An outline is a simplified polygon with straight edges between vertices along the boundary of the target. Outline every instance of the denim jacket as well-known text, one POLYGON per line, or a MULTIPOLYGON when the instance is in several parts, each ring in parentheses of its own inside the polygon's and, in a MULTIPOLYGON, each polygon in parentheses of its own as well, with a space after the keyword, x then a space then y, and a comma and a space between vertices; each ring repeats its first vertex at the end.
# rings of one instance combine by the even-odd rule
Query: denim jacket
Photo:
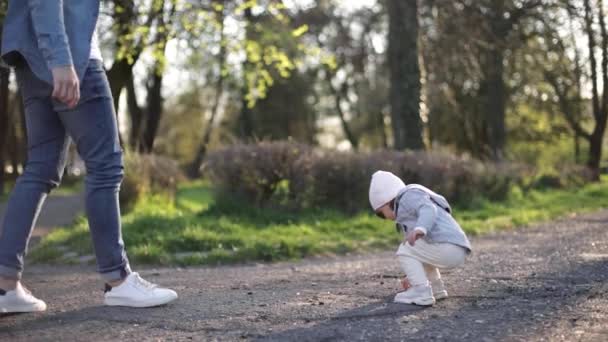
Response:
POLYGON ((52 84, 52 78, 51 69, 55 67, 73 65, 81 81, 88 64, 91 46, 91 41, 99 14, 100 0, 9 0, 8 11, 4 22, 1 53, 3 59, 10 65, 16 65, 22 56, 38 78, 52 84))
POLYGON ((397 226, 404 234, 417 227, 425 228, 426 232, 424 240, 430 243, 449 243, 464 247, 469 253, 471 250, 471 245, 463 230, 451 214, 451 208, 443 196, 439 195, 427 188, 416 184, 410 184, 397 195, 395 202, 396 220, 397 226))

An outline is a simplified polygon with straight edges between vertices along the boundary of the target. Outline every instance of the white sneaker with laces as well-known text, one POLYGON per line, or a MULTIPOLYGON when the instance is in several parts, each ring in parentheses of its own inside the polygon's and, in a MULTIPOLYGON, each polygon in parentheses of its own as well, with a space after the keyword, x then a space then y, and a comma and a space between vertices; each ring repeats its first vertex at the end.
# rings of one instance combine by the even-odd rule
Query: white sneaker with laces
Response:
POLYGON ((433 296, 434 296, 436 300, 440 300, 443 299, 448 298, 448 293, 445 288, 444 285, 443 281, 440 279, 434 281, 432 281, 431 284, 433 296))
POLYGON ((118 286, 114 287, 106 285, 104 304, 110 306, 119 306, 136 307, 141 308, 158 306, 166 304, 178 298, 177 293, 172 290, 158 287, 157 285, 149 282, 140 277, 138 273, 133 272, 127 277, 123 283, 118 286))
POLYGON ((413 286, 406 290, 397 294, 394 299, 394 302, 398 303, 413 304, 423 306, 430 306, 435 304, 435 297, 434 299, 431 286, 427 285, 419 285, 417 286, 413 286))
POLYGON ((23 287, 19 281, 15 289, 15 290, 8 291, 0 290, 0 313, 16 313, 37 312, 44 311, 48 308, 44 301, 38 299, 32 295, 30 291, 23 287))

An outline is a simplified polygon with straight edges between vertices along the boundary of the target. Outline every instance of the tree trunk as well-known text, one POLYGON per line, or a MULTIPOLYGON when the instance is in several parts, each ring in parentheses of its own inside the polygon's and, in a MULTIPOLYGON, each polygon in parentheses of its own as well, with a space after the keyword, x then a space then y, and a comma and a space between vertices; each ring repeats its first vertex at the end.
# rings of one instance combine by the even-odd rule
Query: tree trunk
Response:
POLYGON ((123 90, 127 85, 129 81, 132 77, 132 72, 134 65, 128 63, 127 59, 121 59, 114 62, 111 68, 107 71, 107 75, 113 99, 116 112, 118 114, 119 110, 120 96, 123 90))
POLYGON ((162 115, 164 99, 162 97, 162 88, 163 74, 154 70, 152 76, 148 89, 147 102, 147 115, 144 124, 144 129, 142 133, 142 143, 140 152, 147 153, 152 153, 154 142, 157 134, 158 128, 162 115))
MULTIPOLYGON (((138 16, 137 5, 134 0, 114 0, 115 10, 112 14, 114 19, 114 29, 117 37, 122 37, 123 39, 116 39, 116 49, 117 53, 113 64, 107 72, 107 75, 113 99, 115 111, 118 117, 119 111, 120 97, 123 90, 127 85, 133 74, 133 69, 135 64, 139 58, 146 44, 146 35, 142 33, 136 34, 137 30, 142 24, 137 22, 138 16), (120 52, 125 48, 125 44, 128 51, 128 56, 121 56, 120 52)), ((164 3, 159 6, 151 6, 148 15, 147 20, 142 26, 146 28, 150 28, 157 16, 162 14, 164 3)), ((122 136, 119 132, 120 143, 124 146, 122 136)))
MULTIPOLYGON (((119 104, 122 92, 132 74, 133 66, 140 54, 136 54, 131 60, 129 64, 129 59, 124 56, 120 57, 117 53, 113 64, 107 72, 107 76, 112 96, 117 119, 120 112, 119 104)), ((132 29, 135 24, 134 19, 136 18, 135 11, 135 4, 133 0, 114 0, 115 10, 113 14, 114 20, 114 27, 117 37, 126 37, 133 36, 132 29)), ((116 51, 120 51, 126 42, 120 39, 116 39, 116 51)), ((121 146, 124 146, 124 139, 119 131, 118 135, 121 146)), ((134 43, 131 39, 129 42, 134 43)))
POLYGON ((27 133, 25 121, 25 115, 23 103, 20 91, 18 91, 14 99, 16 106, 16 110, 11 110, 9 113, 9 127, 7 141, 7 151, 10 164, 13 170, 12 175, 14 176, 18 176, 20 166, 25 165, 27 157, 27 133))
POLYGON ((136 151, 140 150, 141 146, 142 128, 143 116, 143 112, 138 103, 135 89, 133 75, 130 75, 129 79, 127 83, 127 101, 129 116, 130 116, 131 126, 129 137, 129 144, 132 150, 136 151))
POLYGON ((221 97, 223 93, 223 81, 224 77, 220 75, 220 78, 216 87, 216 92, 213 105, 211 111, 211 115, 206 125, 201 143, 198 148, 196 155, 194 159, 190 164, 188 169, 188 173, 191 178, 195 178, 200 176, 200 169, 201 165, 205 158, 207 150, 208 145, 210 141, 213 130, 213 126, 216 118, 219 111, 219 104, 221 97))
POLYGON ((378 111, 376 115, 377 116, 378 124, 378 128, 380 131, 381 138, 382 148, 387 149, 389 148, 388 139, 386 132, 385 121, 385 117, 382 111, 378 111))
POLYGON ((486 87, 485 92, 484 109, 485 121, 487 125, 488 139, 489 146, 492 159, 496 161, 502 160, 504 152, 506 136, 505 122, 506 104, 506 93, 505 83, 503 77, 504 70, 503 61, 503 50, 499 47, 494 47, 488 53, 488 57, 487 74, 485 82, 486 87))
MULTIPOLYGON (((242 66, 243 71, 243 84, 241 88, 241 101, 242 105, 239 120, 239 128, 241 137, 246 141, 252 141, 255 135, 254 130, 254 125, 252 115, 252 111, 248 103, 247 96, 250 90, 248 84, 247 77, 252 67, 249 61, 250 56, 249 56, 248 52, 242 66)), ((246 39, 252 39, 253 14, 250 8, 246 8, 244 15, 246 22, 246 39)))
MULTIPOLYGON (((215 94, 211 110, 211 115, 206 125, 201 142, 194 158, 188 167, 188 173, 189 177, 194 178, 200 176, 200 168, 205 158, 208 146, 210 142, 216 118, 219 112, 221 98, 223 94, 224 82, 224 71, 226 64, 226 47, 224 31, 225 23, 225 16, 223 6, 222 9, 216 12, 217 18, 220 25, 220 50, 217 59, 219 72, 215 87, 215 94)), ((224 0, 219 1, 219 3, 223 4, 224 0)))
POLYGON ((350 128, 347 120, 346 119, 345 114, 342 109, 340 104, 341 100, 341 96, 335 96, 335 106, 339 116, 343 130, 346 136, 352 147, 354 151, 358 150, 359 144, 358 138, 355 135, 350 128))
POLYGON ((589 153, 587 165, 592 172, 595 180, 599 182, 600 176, 600 166, 602 154, 602 144, 608 116, 608 94, 606 90, 608 86, 605 82, 608 82, 608 36, 606 29, 602 0, 599 1, 598 11, 600 31, 600 47, 602 60, 601 61, 601 75, 603 82, 603 90, 600 94, 598 83, 596 51, 596 35, 593 26, 593 14, 591 5, 589 0, 584 0, 585 14, 584 19, 588 42, 589 59, 591 68, 592 102, 592 108, 595 125, 593 132, 589 140, 589 153))
POLYGON ((604 129, 596 129, 592 135, 589 144, 589 155, 587 164, 588 168, 592 171, 593 179, 599 182, 600 176, 600 167, 602 152, 604 129))
POLYGON ((8 126, 10 121, 9 118, 8 106, 9 96, 9 81, 10 69, 0 66, 0 194, 3 194, 5 190, 5 183, 6 177, 5 173, 6 155, 6 149, 8 126))
MULTIPOLYGON (((248 106, 247 100, 243 98, 242 103, 242 107, 240 115, 240 122, 239 126, 240 128, 240 132, 242 139, 249 142, 254 140, 255 135, 254 131, 254 127, 251 109, 248 106)), ((246 87, 241 91, 244 93, 248 92, 246 87)))
POLYGON ((394 143, 394 147, 399 150, 406 149, 424 149, 422 134, 422 124, 420 116, 420 74, 417 45, 418 33, 417 0, 388 0, 389 25, 388 42, 388 61, 390 73, 390 98, 394 143))
POLYGON ((580 139, 579 134, 575 132, 574 135, 574 159, 576 164, 579 164, 580 162, 580 139))
POLYGON ((345 135, 354 150, 357 150, 359 146, 359 142, 357 138, 351 129, 347 120, 344 112, 341 106, 342 99, 346 97, 348 90, 348 86, 345 82, 342 86, 340 90, 335 89, 332 84, 332 74, 330 68, 326 67, 325 70, 325 78, 328 86, 334 98, 334 105, 340 119, 341 124, 345 135))
MULTIPOLYGON (((163 106, 164 100, 162 96, 162 88, 164 69, 164 65, 162 60, 158 59, 155 63, 153 70, 151 72, 151 77, 148 87, 146 115, 146 119, 143 125, 141 152, 150 154, 153 150, 154 142, 157 135, 160 122, 163 112, 163 106)), ((170 10, 168 12, 166 18, 164 13, 160 15, 158 23, 157 35, 155 41, 156 52, 164 57, 166 54, 166 47, 171 34, 171 22, 174 18, 176 7, 176 3, 172 1, 170 10)), ((161 5, 164 6, 164 0, 161 5)))

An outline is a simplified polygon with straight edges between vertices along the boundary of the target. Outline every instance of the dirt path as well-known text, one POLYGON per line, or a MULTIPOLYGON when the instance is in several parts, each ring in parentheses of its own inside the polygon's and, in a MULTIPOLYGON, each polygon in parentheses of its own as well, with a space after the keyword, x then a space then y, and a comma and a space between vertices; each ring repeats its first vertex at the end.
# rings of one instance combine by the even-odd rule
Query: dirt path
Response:
POLYGON ((26 282, 38 296, 46 300, 50 308, 45 314, 0 316, 0 341, 62 341, 223 340, 298 341, 401 341, 405 340, 438 341, 608 341, 608 210, 523 229, 488 235, 473 239, 475 251, 464 268, 443 274, 451 297, 428 309, 390 303, 399 273, 392 253, 278 264, 214 268, 162 269, 143 269, 141 273, 147 278, 179 290, 180 300, 168 306, 154 309, 109 308, 101 306, 101 285, 90 266, 35 266, 27 269, 26 282))

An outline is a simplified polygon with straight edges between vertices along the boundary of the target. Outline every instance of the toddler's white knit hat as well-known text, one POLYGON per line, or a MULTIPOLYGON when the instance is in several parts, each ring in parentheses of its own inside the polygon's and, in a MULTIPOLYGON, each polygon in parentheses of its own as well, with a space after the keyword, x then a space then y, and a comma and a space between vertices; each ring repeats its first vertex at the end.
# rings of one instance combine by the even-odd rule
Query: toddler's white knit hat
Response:
POLYGON ((369 192, 369 197, 370 203, 374 211, 375 211, 395 198, 402 189, 406 187, 405 183, 398 177, 391 172, 383 171, 376 171, 372 176, 369 192))

